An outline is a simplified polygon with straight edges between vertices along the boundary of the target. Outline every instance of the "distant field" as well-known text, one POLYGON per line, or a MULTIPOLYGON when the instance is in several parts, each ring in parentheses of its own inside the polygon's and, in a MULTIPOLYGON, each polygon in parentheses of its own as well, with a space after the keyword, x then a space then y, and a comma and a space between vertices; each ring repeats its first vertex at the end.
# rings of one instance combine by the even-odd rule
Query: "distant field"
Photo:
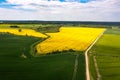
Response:
POLYGON ((40 26, 40 24, 0 24, 0 28, 10 28, 10 26, 19 26, 21 28, 33 28, 34 27, 35 28, 40 26))
POLYGON ((92 80, 97 80, 96 77, 97 79, 97 75, 96 70, 94 64, 93 56, 95 56, 97 61, 99 71, 101 75, 102 80, 120 80, 120 29, 108 29, 105 33, 92 49, 89 51, 90 65, 91 76, 92 80))
POLYGON ((62 54, 54 54, 43 56, 38 57, 34 57, 29 53, 30 49, 30 47, 34 42, 42 40, 41 38, 37 38, 25 36, 18 36, 4 33, 0 33, 0 80, 72 80, 73 73, 74 67, 74 63, 76 55, 74 54, 79 54, 78 63, 79 61, 78 72, 77 70, 76 80, 85 80, 85 67, 84 54, 80 52, 65 52, 62 54), (25 56, 27 57, 24 57, 25 56))
POLYGON ((8 28, 10 29, 3 28, 1 30, 0 28, 0 32, 6 33, 10 33, 16 35, 30 36, 36 37, 47 38, 47 36, 41 33, 31 29, 16 29, 8 28))
POLYGON ((40 32, 44 33, 49 32, 59 32, 60 25, 54 24, 3 24, 5 23, 1 24, 0 25, 1 30, 3 28, 11 28, 11 26, 15 26, 19 27, 16 29, 20 29, 19 28, 22 29, 32 29, 37 31, 40 32))

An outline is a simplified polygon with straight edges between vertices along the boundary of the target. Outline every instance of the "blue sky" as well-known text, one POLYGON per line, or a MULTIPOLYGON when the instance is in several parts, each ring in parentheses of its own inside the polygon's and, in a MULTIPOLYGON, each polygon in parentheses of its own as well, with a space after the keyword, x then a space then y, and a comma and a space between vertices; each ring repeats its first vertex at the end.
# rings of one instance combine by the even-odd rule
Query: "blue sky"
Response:
MULTIPOLYGON (((19 5, 15 4, 1 4, 3 3, 7 3, 7 0, 0 0, 0 4, 1 2, 0 7, 3 8, 12 8, 16 6, 20 6, 19 5)), ((60 2, 73 2, 86 3, 89 1, 87 0, 57 0, 60 2)), ((47 0, 48 2, 52 1, 56 1, 54 0, 47 0)), ((22 8, 22 10, 23 10, 23 9, 22 8)))
MULTIPOLYGON (((61 2, 74 2, 77 1, 77 2, 82 2, 85 3, 85 2, 88 2, 89 0, 57 0, 61 2)), ((48 0, 48 1, 53 1, 53 0, 48 0)), ((55 1, 55 0, 54 1, 55 1)))
POLYGON ((2 2, 6 2, 6 0, 0 0, 0 4, 2 2))
POLYGON ((66 21, 115 21, 120 22, 120 0, 0 0, 0 20, 43 20, 66 21))

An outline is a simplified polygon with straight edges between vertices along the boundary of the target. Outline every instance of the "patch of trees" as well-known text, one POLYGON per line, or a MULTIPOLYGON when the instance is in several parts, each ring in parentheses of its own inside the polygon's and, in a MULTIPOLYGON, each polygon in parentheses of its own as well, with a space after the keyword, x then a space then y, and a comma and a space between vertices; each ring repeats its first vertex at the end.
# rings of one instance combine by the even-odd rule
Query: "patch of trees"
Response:
POLYGON ((62 25, 46 25, 48 26, 44 25, 42 26, 38 26, 40 27, 36 28, 37 31, 44 32, 59 32, 60 27, 62 27, 62 25))
POLYGON ((22 29, 18 29, 19 32, 22 32, 22 29))
POLYGON ((18 26, 10 26, 10 28, 21 28, 18 26))

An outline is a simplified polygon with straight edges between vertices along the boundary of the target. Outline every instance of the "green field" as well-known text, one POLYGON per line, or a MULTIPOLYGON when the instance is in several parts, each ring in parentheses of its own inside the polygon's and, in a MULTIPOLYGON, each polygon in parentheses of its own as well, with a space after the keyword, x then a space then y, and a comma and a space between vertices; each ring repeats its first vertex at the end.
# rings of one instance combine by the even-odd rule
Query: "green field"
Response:
POLYGON ((104 80, 120 80, 120 29, 108 29, 102 37, 98 41, 89 52, 90 67, 91 77, 92 80, 97 80, 97 76, 96 69, 94 65, 95 65, 94 63, 93 56, 97 57, 96 58, 97 63, 100 75, 101 75, 101 79, 104 80))
POLYGON ((0 80, 72 80, 73 73, 75 60, 76 56, 75 54, 79 54, 78 63, 79 61, 78 72, 77 70, 76 80, 85 80, 85 63, 84 54, 83 54, 80 52, 65 52, 61 54, 54 54, 37 57, 33 57, 29 52, 30 52, 30 46, 34 43, 39 40, 39 41, 43 39, 39 38, 24 36, 18 36, 5 33, 0 33, 0 80), (22 55, 26 56, 26 58, 25 59, 22 55))

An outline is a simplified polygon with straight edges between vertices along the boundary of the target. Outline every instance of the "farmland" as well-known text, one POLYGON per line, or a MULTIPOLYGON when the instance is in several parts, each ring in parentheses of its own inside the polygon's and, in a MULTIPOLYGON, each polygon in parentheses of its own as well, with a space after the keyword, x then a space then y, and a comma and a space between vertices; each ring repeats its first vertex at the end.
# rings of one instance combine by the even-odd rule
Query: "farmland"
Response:
POLYGON ((28 29, 7 29, 3 28, 5 29, 0 29, 0 32, 9 33, 17 35, 30 36, 39 37, 46 38, 47 36, 42 34, 42 33, 34 31, 36 30, 28 29))
POLYGON ((100 78, 103 80, 120 80, 120 29, 108 29, 98 42, 94 46, 89 52, 90 64, 91 78, 92 80, 96 80, 98 77, 98 73, 96 71, 96 67, 93 65, 95 65, 94 58, 95 56, 95 60, 96 59, 99 71, 99 72, 101 76, 100 78))
POLYGON ((51 53, 57 51, 71 50, 78 51, 85 51, 96 38, 106 29, 98 28, 85 28, 79 27, 73 28, 75 27, 61 27, 60 30, 60 32, 54 33, 45 33, 50 36, 48 39, 37 45, 37 48, 38 54, 44 54, 51 53))
MULTIPOLYGON (((41 25, 37 24, 0 24, 0 76, 0 80, 84 80, 86 79, 85 72, 85 59, 84 52, 101 33, 105 30, 104 28, 100 28, 76 27, 71 26, 63 27, 56 27, 56 25, 52 25, 55 27, 51 27, 51 25, 45 25, 45 27, 42 23, 41 25), (20 27, 18 28, 10 28, 11 25, 17 25, 20 27), (78 62, 76 68, 76 61, 78 62), (74 70, 78 70, 76 71, 74 73, 74 70)), ((120 30, 118 29, 108 29, 105 33, 89 52, 89 55, 91 80, 96 80, 97 76, 97 75, 94 58, 95 57, 102 80, 111 80, 114 78, 115 80, 119 80, 120 78, 119 76, 120 72, 119 73, 120 67, 119 69, 120 63, 119 65, 120 60, 119 58, 120 46, 119 42, 120 36, 120 30)))
POLYGON ((80 52, 64 52, 64 54, 55 54, 38 57, 33 57, 33 56, 29 54, 30 49, 30 45, 37 41, 43 40, 41 38, 37 38, 26 36, 18 36, 10 34, 2 33, 0 35, 0 70, 0 79, 3 80, 42 80, 71 80, 72 78, 74 66, 75 54, 79 54, 79 59, 78 57, 80 63, 79 63, 77 79, 78 80, 80 79, 85 80, 85 70, 84 59, 84 55, 80 52), (23 52, 27 58, 22 57, 23 52))
POLYGON ((19 32, 19 29, 16 29, 6 28, 7 31, 3 31, 4 29, 3 27, 1 30, 2 30, 0 34, 0 71, 0 79, 3 80, 42 80, 40 79, 45 80, 71 80, 73 76, 74 67, 76 55, 77 54, 79 55, 78 60, 79 63, 77 69, 77 75, 75 75, 76 79, 77 80, 81 80, 79 79, 85 80, 85 61, 83 52, 79 51, 76 52, 72 51, 68 51, 62 52, 62 54, 54 54, 36 57, 32 56, 30 53, 31 50, 30 46, 37 42, 43 41, 43 38, 47 38, 45 37, 29 36, 30 33, 29 30, 27 36, 23 34, 26 29, 22 28, 22 32, 19 32), (14 32, 15 30, 17 32, 14 32), (13 32, 15 33, 10 33, 13 32), (18 33, 20 34, 15 34, 18 33), (13 29, 14 31, 12 31, 13 29), (21 35, 22 34, 24 35, 21 35))
POLYGON ((47 32, 58 32, 59 30, 60 25, 54 24, 31 24, 33 23, 29 24, 25 23, 27 24, 14 24, 16 23, 9 24, 5 23, 7 24, 2 23, 4 24, 0 24, 0 29, 4 28, 2 29, 7 28, 8 29, 12 27, 10 26, 17 26, 18 28, 19 30, 19 28, 26 29, 32 29, 37 31, 38 32, 46 33, 47 32))

